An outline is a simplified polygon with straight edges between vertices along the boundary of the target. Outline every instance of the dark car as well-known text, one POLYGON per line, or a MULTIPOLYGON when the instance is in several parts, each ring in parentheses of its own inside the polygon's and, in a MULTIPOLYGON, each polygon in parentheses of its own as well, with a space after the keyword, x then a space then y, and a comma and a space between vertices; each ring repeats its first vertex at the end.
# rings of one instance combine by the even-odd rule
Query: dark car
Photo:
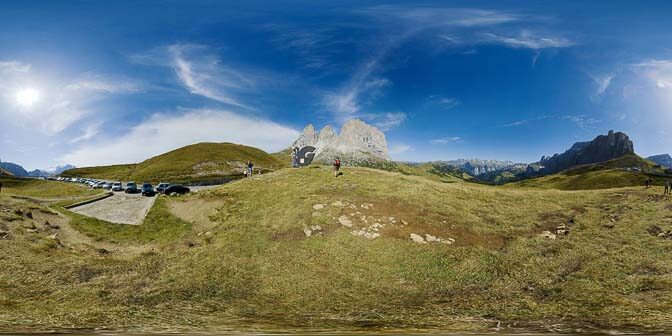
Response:
POLYGON ((156 192, 153 187, 150 183, 144 183, 142 186, 141 191, 141 195, 143 196, 147 196, 151 197, 156 195, 156 192))
POLYGON ((137 184, 134 182, 128 182, 126 185, 125 193, 129 194, 133 194, 138 192, 137 184))
POLYGON ((158 184, 156 188, 156 192, 161 193, 163 194, 165 189, 169 187, 171 185, 168 183, 164 183, 162 182, 158 184))
POLYGON ((179 194, 183 195, 190 192, 190 188, 180 185, 172 185, 165 189, 164 189, 163 193, 167 195, 171 195, 173 193, 179 194))

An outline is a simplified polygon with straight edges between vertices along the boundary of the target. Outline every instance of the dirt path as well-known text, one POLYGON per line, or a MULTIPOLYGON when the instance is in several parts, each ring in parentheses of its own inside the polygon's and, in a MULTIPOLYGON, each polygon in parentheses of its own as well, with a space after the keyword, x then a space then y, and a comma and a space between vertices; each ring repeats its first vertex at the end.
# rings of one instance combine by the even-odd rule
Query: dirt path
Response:
POLYGON ((148 212, 155 202, 155 197, 144 197, 139 194, 134 194, 116 193, 112 196, 102 200, 70 209, 72 211, 79 214, 107 221, 112 223, 123 224, 137 225, 141 224, 148 212))

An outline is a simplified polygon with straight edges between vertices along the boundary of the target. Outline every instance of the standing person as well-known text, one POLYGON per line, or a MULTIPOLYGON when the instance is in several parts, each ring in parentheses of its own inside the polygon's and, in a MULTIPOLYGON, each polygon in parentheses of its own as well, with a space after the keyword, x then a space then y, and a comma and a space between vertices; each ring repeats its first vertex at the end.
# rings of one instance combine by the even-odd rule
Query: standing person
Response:
POLYGON ((648 177, 645 182, 645 185, 647 189, 650 187, 650 180, 648 177))
POLYGON ((291 155, 292 165, 293 168, 297 168, 298 164, 297 163, 297 153, 296 148, 293 148, 292 151, 291 155))
POLYGON ((2 191, 2 184, 0 181, 0 194, 2 191))
POLYGON ((333 162, 334 176, 338 176, 341 164, 340 159, 337 157, 335 157, 333 162))
POLYGON ((247 168, 248 170, 247 175, 248 177, 252 177, 253 172, 253 168, 254 164, 253 165, 252 161, 248 161, 247 168))
POLYGON ((664 193, 665 195, 672 194, 672 183, 668 180, 665 184, 665 191, 664 193))

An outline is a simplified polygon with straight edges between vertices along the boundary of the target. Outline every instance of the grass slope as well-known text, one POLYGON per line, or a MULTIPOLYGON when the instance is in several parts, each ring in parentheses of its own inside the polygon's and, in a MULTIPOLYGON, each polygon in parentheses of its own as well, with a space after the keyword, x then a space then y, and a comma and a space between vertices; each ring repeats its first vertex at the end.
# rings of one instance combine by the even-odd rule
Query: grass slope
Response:
POLYGON ((100 193, 100 191, 92 190, 82 185, 69 183, 35 179, 27 178, 22 178, 10 176, 0 176, 0 183, 2 183, 2 193, 11 195, 42 198, 64 197, 79 196, 88 196, 100 193))
MULTIPOLYGON (((0 217, 1 229, 11 233, 12 241, 0 244, 0 253, 6 261, 0 271, 0 326, 76 327, 141 325, 150 327, 219 328, 246 326, 252 321, 258 326, 336 328, 415 327, 466 330, 513 323, 559 324, 611 328, 670 328, 672 319, 672 265, 668 262, 672 240, 651 235, 653 224, 665 231, 672 230, 672 199, 660 195, 660 188, 575 191, 496 187, 467 183, 443 183, 422 177, 362 168, 344 168, 344 175, 334 178, 327 167, 288 169, 232 183, 184 198, 164 198, 158 205, 157 216, 147 218, 143 235, 163 236, 159 217, 177 215, 186 226, 177 234, 167 234, 155 251, 133 256, 98 253, 50 243, 42 229, 35 233, 26 232, 27 218, 0 217), (410 233, 455 238, 455 244, 418 244, 409 240, 410 233), (567 225, 571 233, 552 241, 538 236, 540 231, 567 225), (350 232, 381 223, 378 239, 370 240, 350 232), (348 218, 352 227, 341 226, 339 218, 348 218), (308 237, 303 230, 321 227, 308 237)), ((133 240, 131 235, 99 232, 103 234, 133 240)), ((0 216, 10 216, 11 211, 0 211, 0 216)), ((0 202, 1 207, 21 206, 0 202)))
POLYGON ((138 164, 129 164, 97 167, 77 168, 66 171, 60 176, 83 177, 130 181, 149 181, 153 182, 166 181, 174 182, 206 180, 216 178, 237 177, 241 175, 247 161, 251 160, 255 165, 255 169, 266 172, 278 169, 283 166, 282 162, 261 150, 257 148, 229 143, 199 143, 180 148, 146 160, 138 164))
POLYGON ((656 164, 635 155, 628 155, 623 157, 597 164, 580 166, 555 174, 521 181, 511 184, 516 186, 550 188, 565 190, 578 190, 601 189, 616 188, 632 186, 640 186, 644 185, 646 179, 652 179, 656 185, 662 185, 668 180, 672 180, 672 176, 666 175, 662 169, 656 168, 656 164), (633 171, 627 171, 622 168, 632 168, 635 167, 639 168, 641 172, 633 171))

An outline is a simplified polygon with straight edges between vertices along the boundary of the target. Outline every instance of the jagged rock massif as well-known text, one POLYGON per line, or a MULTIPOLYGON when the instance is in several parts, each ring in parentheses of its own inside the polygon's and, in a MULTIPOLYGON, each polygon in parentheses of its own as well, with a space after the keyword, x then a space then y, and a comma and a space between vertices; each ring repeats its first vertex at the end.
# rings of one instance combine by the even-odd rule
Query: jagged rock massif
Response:
POLYGON ((659 155, 651 156, 647 158, 649 160, 655 163, 664 167, 671 168, 672 168, 672 157, 668 154, 661 154, 659 155))
POLYGON ((599 163, 624 156, 630 154, 634 154, 634 148, 633 143, 625 133, 610 131, 607 135, 600 135, 590 142, 577 142, 568 150, 561 154, 556 154, 550 157, 543 156, 539 163, 541 167, 539 173, 543 175, 555 173, 579 165, 599 163))
POLYGON ((307 126, 297 140, 292 144, 292 148, 300 148, 306 146, 312 146, 316 148, 314 162, 326 163, 330 164, 335 157, 339 157, 344 165, 365 165, 373 161, 390 161, 385 135, 378 129, 363 122, 357 119, 354 119, 347 122, 342 128, 340 134, 337 134, 331 126, 325 126, 318 134, 312 124, 307 126))

